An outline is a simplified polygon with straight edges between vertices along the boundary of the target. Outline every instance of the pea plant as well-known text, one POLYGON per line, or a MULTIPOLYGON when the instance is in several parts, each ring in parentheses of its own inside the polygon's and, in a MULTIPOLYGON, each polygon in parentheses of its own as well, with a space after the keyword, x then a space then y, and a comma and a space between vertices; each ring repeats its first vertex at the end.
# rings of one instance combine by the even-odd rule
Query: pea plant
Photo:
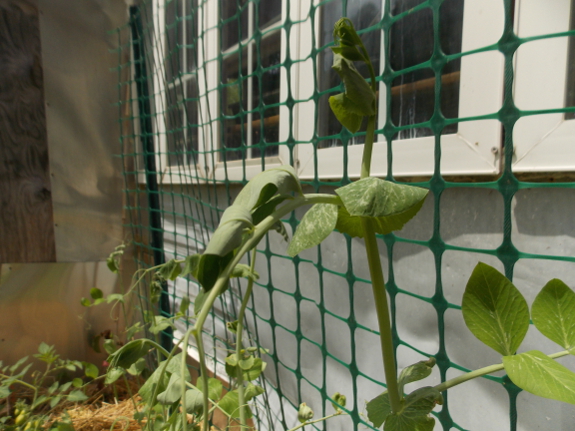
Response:
MULTIPOLYGON (((435 426, 432 410, 443 402, 442 393, 452 387, 481 376, 504 369, 516 386, 537 395, 575 404, 575 374, 554 360, 575 351, 575 293, 559 280, 551 280, 536 298, 530 314, 526 301, 512 283, 492 267, 479 262, 470 278, 463 297, 462 308, 465 323, 477 338, 503 356, 501 363, 469 372, 435 386, 423 386, 405 395, 405 385, 429 377, 436 362, 433 357, 407 367, 398 376, 388 301, 376 235, 384 235, 401 229, 421 208, 428 193, 426 189, 397 183, 369 176, 377 113, 375 72, 365 47, 349 19, 343 18, 335 24, 334 69, 343 81, 344 92, 329 98, 329 103, 337 119, 352 133, 358 132, 366 116, 367 124, 360 179, 335 190, 335 194, 304 193, 295 171, 289 165, 266 170, 248 182, 222 216, 221 221, 203 253, 144 270, 136 274, 134 286, 147 276, 152 276, 150 298, 157 303, 163 282, 181 277, 193 277, 201 286, 201 293, 195 298, 193 318, 187 315, 189 300, 185 299, 173 318, 146 313, 148 329, 154 334, 173 325, 176 318, 189 319, 190 326, 171 351, 167 351, 155 340, 134 338, 134 330, 123 346, 110 346, 108 380, 112 381, 128 370, 138 373, 137 365, 152 349, 157 352, 159 364, 139 391, 147 407, 139 415, 152 429, 187 429, 189 422, 188 414, 193 415, 192 426, 208 431, 210 415, 216 408, 245 428, 252 413, 248 403, 265 390, 255 383, 266 367, 260 356, 266 352, 245 339, 243 322, 246 308, 258 275, 255 271, 256 246, 269 231, 276 231, 287 239, 282 219, 297 208, 309 206, 289 244, 287 253, 291 256, 318 245, 334 231, 364 239, 379 329, 384 373, 387 390, 367 403, 367 416, 376 428, 382 427, 386 431, 430 431, 435 426), (235 336, 235 347, 226 357, 226 370, 234 384, 224 395, 220 380, 209 377, 202 337, 203 326, 216 299, 225 292, 232 277, 247 278, 247 286, 239 309, 238 320, 228 325, 235 336), (537 329, 565 350, 550 355, 537 351, 517 352, 530 324, 530 315, 537 329), (186 355, 178 351, 188 346, 192 336, 199 352, 201 374, 194 385, 186 364, 186 355), (355 68, 357 62, 366 64, 370 76, 368 81, 355 68), (249 265, 240 262, 249 253, 249 265)), ((334 415, 314 420, 312 410, 302 402, 299 412, 300 424, 294 429, 344 413, 345 397, 336 393, 332 398, 335 410, 334 415)), ((124 302, 124 294, 113 298, 111 302, 124 302)), ((118 269, 112 256, 109 264, 112 269, 118 269)), ((99 293, 94 291, 93 299, 103 301, 99 293)))

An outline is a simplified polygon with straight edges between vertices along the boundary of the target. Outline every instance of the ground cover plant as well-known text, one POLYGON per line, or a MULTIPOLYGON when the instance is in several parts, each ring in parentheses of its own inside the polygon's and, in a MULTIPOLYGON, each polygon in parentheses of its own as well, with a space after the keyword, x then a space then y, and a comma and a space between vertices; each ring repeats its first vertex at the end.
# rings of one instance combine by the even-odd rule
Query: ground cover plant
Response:
MULTIPOLYGON (((110 355, 105 381, 108 385, 129 374, 146 376, 139 392, 142 402, 137 407, 136 417, 143 428, 151 430, 208 430, 214 411, 221 412, 232 423, 249 429, 251 416, 250 401, 265 391, 257 383, 266 366, 261 356, 266 352, 246 338, 244 332, 244 315, 255 279, 256 244, 272 230, 288 238, 281 219, 297 208, 311 206, 302 219, 286 250, 290 256, 318 245, 335 230, 364 240, 378 322, 383 360, 382 367, 387 390, 367 403, 367 416, 374 426, 389 431, 430 431, 436 426, 432 411, 443 402, 442 393, 459 384, 503 369, 515 385, 536 395, 575 404, 575 374, 554 360, 575 351, 575 292, 556 278, 545 285, 530 308, 517 288, 495 269, 480 262, 471 275, 463 295, 462 310, 464 321, 474 336, 503 356, 500 363, 475 370, 433 386, 423 386, 405 395, 405 385, 429 377, 436 362, 433 357, 410 366, 397 373, 389 307, 376 237, 401 229, 422 207, 429 190, 370 177, 370 168, 377 113, 375 72, 363 43, 348 19, 343 18, 335 24, 334 68, 342 79, 344 92, 330 98, 330 106, 338 119, 351 133, 356 133, 367 116, 367 125, 360 179, 335 190, 335 194, 305 194, 293 167, 284 166, 264 171, 249 182, 223 214, 219 225, 204 252, 137 272, 131 287, 126 293, 105 297, 95 288, 83 305, 90 306, 105 302, 125 307, 127 299, 144 280, 149 280, 148 298, 153 305, 158 303, 164 282, 181 277, 192 277, 202 286, 201 293, 195 298, 193 317, 188 314, 189 299, 184 298, 178 312, 171 317, 160 315, 152 308, 143 312, 144 321, 104 340, 103 346, 110 355), (203 327, 214 302, 228 288, 230 277, 247 278, 247 286, 238 313, 238 320, 230 323, 229 328, 235 335, 235 345, 226 358, 226 370, 232 386, 225 392, 221 381, 211 377, 207 368, 202 336, 203 327), (534 350, 518 353, 531 321, 543 335, 561 346, 561 351, 549 354, 534 350), (159 341, 160 332, 174 326, 175 319, 187 319, 190 327, 168 352, 159 341), (194 337, 200 360, 200 376, 194 379, 187 366, 187 356, 179 351, 189 345, 190 337, 194 337), (356 62, 364 63, 369 71, 368 81, 354 67, 356 62), (144 328, 156 338, 136 338, 144 328), (155 368, 147 366, 150 352, 156 359, 155 368), (247 254, 250 264, 242 263, 247 254)), ((311 408, 302 402, 298 415, 301 423, 292 430, 345 413, 345 396, 337 393, 332 396, 334 414, 314 420, 311 408)), ((113 271, 119 271, 118 257, 124 249, 118 248, 107 261, 113 271)))

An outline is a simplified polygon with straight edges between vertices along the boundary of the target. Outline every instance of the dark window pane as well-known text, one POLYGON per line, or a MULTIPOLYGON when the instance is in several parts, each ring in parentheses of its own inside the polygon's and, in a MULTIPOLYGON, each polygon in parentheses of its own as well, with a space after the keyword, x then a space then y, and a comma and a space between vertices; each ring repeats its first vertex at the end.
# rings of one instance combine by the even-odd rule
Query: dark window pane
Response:
POLYGON ((390 13, 393 15, 398 15, 411 9, 419 5, 420 4, 425 2, 425 0, 392 0, 390 6, 390 13))
POLYGON ((247 38, 248 30, 249 6, 247 0, 220 0, 220 15, 223 22, 221 29, 221 38, 222 50, 225 50, 236 44, 241 40, 247 38))
POLYGON ((186 91, 185 100, 186 122, 186 152, 187 150, 186 158, 187 162, 194 164, 196 163, 195 154, 198 150, 198 88, 196 75, 192 75, 187 81, 185 85, 186 91))
POLYGON ((183 36, 182 5, 180 0, 173 0, 166 4, 165 16, 166 24, 166 56, 167 56, 165 65, 166 69, 166 78, 168 82, 173 81, 178 75, 181 69, 182 43, 183 36))
POLYGON ((186 42, 186 55, 187 71, 193 71, 196 67, 197 55, 197 51, 196 47, 198 35, 197 30, 197 0, 187 0, 186 5, 187 9, 185 18, 186 42))
POLYGON ((167 130, 166 134, 168 157, 168 165, 170 166, 183 164, 184 160, 185 146, 184 119, 184 105, 183 101, 184 97, 182 90, 180 86, 174 86, 168 89, 167 94, 168 98, 167 103, 167 110, 166 114, 167 120, 167 130))
POLYGON ((281 0, 260 0, 259 7, 259 28, 263 29, 276 22, 280 21, 281 17, 281 0))

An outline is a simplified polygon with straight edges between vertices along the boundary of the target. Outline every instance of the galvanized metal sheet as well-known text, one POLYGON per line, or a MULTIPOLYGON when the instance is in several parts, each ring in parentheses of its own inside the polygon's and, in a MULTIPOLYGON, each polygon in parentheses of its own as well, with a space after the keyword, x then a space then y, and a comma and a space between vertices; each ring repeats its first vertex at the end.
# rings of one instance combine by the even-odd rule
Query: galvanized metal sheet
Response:
POLYGON ((117 35, 112 31, 127 21, 127 8, 124 1, 116 0, 71 0, 38 0, 45 89, 46 114, 56 243, 57 262, 95 261, 104 259, 123 238, 122 221, 122 175, 119 140, 118 107, 113 105, 118 101, 118 54, 111 52, 118 46, 117 35))

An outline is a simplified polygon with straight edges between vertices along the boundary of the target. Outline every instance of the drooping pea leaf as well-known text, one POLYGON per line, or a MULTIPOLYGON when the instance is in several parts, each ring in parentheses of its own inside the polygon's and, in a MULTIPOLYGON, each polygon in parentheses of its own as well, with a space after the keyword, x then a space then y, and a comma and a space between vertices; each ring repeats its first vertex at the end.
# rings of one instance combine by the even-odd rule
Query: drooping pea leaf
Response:
POLYGON ((329 98, 329 105, 338 121, 352 133, 358 132, 362 124, 363 116, 359 114, 354 113, 357 109, 353 107, 353 103, 346 97, 344 93, 340 93, 329 98))
POLYGON ((79 402, 84 401, 88 399, 88 397, 83 391, 79 390, 75 390, 71 392, 67 395, 67 397, 68 401, 73 402, 79 402))
POLYGON ((139 359, 147 354, 153 346, 149 344, 149 340, 143 339, 137 339, 129 342, 110 355, 108 359, 111 367, 120 367, 126 369, 128 368, 139 359))
POLYGON ((125 371, 127 371, 122 368, 118 367, 109 367, 109 368, 106 374, 105 383, 107 385, 114 383, 117 380, 124 375, 125 371))
POLYGON ((168 328, 176 329, 172 318, 164 317, 166 316, 156 315, 153 320, 153 324, 148 328, 151 333, 156 335, 168 328))
POLYGON ((238 195, 234 201, 233 206, 241 207, 250 211, 260 206, 277 194, 281 196, 288 196, 292 193, 299 195, 303 194, 296 172, 290 165, 284 165, 279 167, 269 169, 259 174, 249 181, 238 195))
POLYGON ((222 257, 226 255, 241 245, 244 232, 245 229, 253 227, 252 221, 251 210, 242 207, 237 205, 232 205, 225 210, 223 214, 219 225, 209 242, 204 255, 216 255, 222 257))
POLYGON ((502 274, 494 268, 484 263, 480 262, 475 268, 467 284, 462 301, 462 311, 465 323, 472 333, 485 344, 505 356, 514 354, 517 350, 526 335, 529 325, 529 313, 528 306, 524 298, 517 288, 502 274))
POLYGON ((391 413, 391 408, 387 391, 385 391, 367 403, 366 407, 368 418, 375 428, 381 427, 387 418, 391 413))
POLYGON ((533 321, 538 330, 545 336, 568 350, 575 347, 575 292, 559 279, 553 279, 547 283, 535 299, 533 303, 531 312, 533 321))
POLYGON ((166 280, 170 280, 174 281, 181 273, 181 267, 179 263, 174 259, 172 259, 164 264, 159 270, 160 275, 166 280))
POLYGON ((316 204, 304 215, 296 231, 288 248, 287 252, 289 256, 293 257, 302 251, 320 244, 335 228, 338 216, 338 206, 330 204, 316 204))
POLYGON ((440 392, 436 389, 432 387, 421 387, 407 396, 400 412, 390 414, 385 421, 384 431, 433 431, 435 423, 435 419, 429 414, 437 404, 443 404, 443 398, 440 392))
POLYGON ((207 297, 206 293, 202 288, 194 300, 194 315, 196 315, 197 316, 200 312, 207 297))
POLYGON ((355 29, 351 20, 346 17, 341 17, 334 25, 333 36, 335 44, 340 46, 347 47, 360 47, 364 48, 363 42, 361 40, 355 29))
POLYGON ((90 289, 90 295, 94 300, 103 298, 103 293, 101 289, 95 287, 90 289))
POLYGON ((575 405, 575 373, 565 367, 539 351, 533 350, 521 354, 503 357, 503 362, 505 370, 514 384, 530 393, 543 397, 561 401, 575 405))
POLYGON ((332 51, 336 54, 338 54, 350 61, 363 61, 364 59, 363 55, 359 51, 355 46, 339 46, 337 47, 331 47, 332 51))
POLYGON ((182 386, 183 382, 180 376, 176 374, 171 374, 166 390, 158 394, 157 399, 160 404, 166 405, 170 405, 176 402, 181 398, 182 390, 182 386))
POLYGON ((362 116, 369 116, 375 114, 375 94, 367 82, 356 69, 352 62, 338 54, 334 54, 334 59, 332 67, 338 74, 344 83, 345 90, 344 95, 347 100, 344 104, 345 108, 351 113, 362 116))
POLYGON ((183 315, 185 315, 189 307, 190 303, 191 302, 189 297, 187 295, 182 298, 179 308, 179 313, 183 315))
POLYGON ((230 251, 227 255, 223 256, 208 254, 203 254, 198 265, 197 272, 197 279, 207 293, 213 287, 219 276, 223 271, 227 265, 233 258, 233 251, 230 251))
MULTIPOLYGON (((208 396, 212 401, 216 401, 220 399, 222 394, 223 388, 221 381, 215 378, 210 377, 208 380, 208 396)), ((197 382, 197 387, 200 391, 204 392, 203 385, 203 379, 199 378, 197 382)))
POLYGON ((187 413, 192 414, 201 414, 203 407, 203 394, 198 390, 193 388, 186 391, 185 396, 185 401, 186 409, 187 413))
POLYGON ((398 381, 399 391, 400 394, 403 394, 404 386, 409 383, 421 380, 427 377, 431 374, 432 370, 436 363, 436 359, 432 357, 425 361, 420 361, 403 369, 400 374, 398 381))
POLYGON ((98 367, 95 365, 91 363, 87 362, 82 362, 82 363, 84 367, 84 375, 93 379, 97 378, 99 373, 98 367))
POLYGON ((157 393, 164 392, 166 388, 169 381, 169 377, 167 373, 162 373, 162 368, 161 364, 150 376, 140 388, 139 392, 138 392, 143 401, 147 404, 151 404, 154 391, 158 386, 157 393))
POLYGON ((252 213, 253 224, 256 225, 260 223, 264 218, 272 214, 275 210, 278 205, 290 197, 285 195, 280 196, 276 196, 275 198, 271 199, 255 209, 252 213))

